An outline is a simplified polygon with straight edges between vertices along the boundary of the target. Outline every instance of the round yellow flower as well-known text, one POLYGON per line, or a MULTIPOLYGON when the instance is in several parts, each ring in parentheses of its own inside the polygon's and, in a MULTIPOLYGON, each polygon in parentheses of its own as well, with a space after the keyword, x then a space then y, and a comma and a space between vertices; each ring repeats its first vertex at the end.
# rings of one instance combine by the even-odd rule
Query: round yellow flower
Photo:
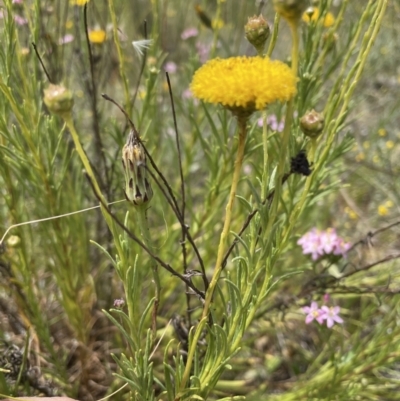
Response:
MULTIPOLYGON (((310 7, 310 8, 305 11, 307 12, 304 12, 302 17, 303 21, 307 22, 308 23, 312 21, 316 21, 319 19, 319 15, 320 15, 319 9, 312 7, 310 7)), ((335 18, 332 13, 328 12, 325 16, 322 22, 324 27, 327 28, 331 27, 334 23, 335 22, 335 18)))
POLYGON ((194 73, 190 88, 195 97, 210 103, 219 103, 231 110, 242 110, 250 113, 256 110, 262 110, 269 104, 278 101, 284 102, 289 100, 296 94, 296 77, 288 66, 282 62, 259 57, 234 57, 226 59, 212 59, 194 73))
POLYGON ((70 0, 71 5, 83 6, 91 0, 70 0))
POLYGON ((89 31, 88 35, 90 43, 99 44, 103 43, 106 39, 106 32, 103 30, 98 29, 100 30, 95 30, 89 31))
POLYGON ((384 205, 379 205, 378 208, 378 214, 381 216, 385 216, 389 214, 389 212, 388 208, 384 205))

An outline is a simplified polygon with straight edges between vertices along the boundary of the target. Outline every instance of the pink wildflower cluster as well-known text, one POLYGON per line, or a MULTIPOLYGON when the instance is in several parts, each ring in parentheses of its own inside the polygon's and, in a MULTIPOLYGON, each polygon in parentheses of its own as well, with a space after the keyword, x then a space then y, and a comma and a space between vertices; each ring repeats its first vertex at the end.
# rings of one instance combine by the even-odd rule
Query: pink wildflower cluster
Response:
MULTIPOLYGON (((273 131, 282 132, 284 129, 284 121, 283 117, 279 122, 276 115, 274 114, 267 116, 267 124, 273 131)), ((259 118, 257 122, 259 127, 262 127, 263 125, 263 117, 259 118)))
POLYGON ((327 327, 330 328, 336 323, 343 324, 343 319, 339 316, 340 310, 340 306, 327 307, 329 306, 324 305, 320 308, 317 303, 318 302, 313 301, 310 306, 302 307, 303 312, 307 314, 305 321, 306 324, 308 324, 315 320, 320 324, 323 324, 326 320, 327 327))
POLYGON ((197 28, 191 27, 190 27, 186 29, 181 33, 181 38, 182 40, 186 40, 190 38, 198 36, 199 33, 197 28))
POLYGON ((348 250, 351 246, 351 244, 346 242, 340 237, 336 233, 335 229, 331 228, 324 231, 314 228, 308 232, 304 235, 298 240, 297 244, 302 246, 303 254, 311 254, 312 259, 316 260, 322 256, 331 254, 336 255, 340 255, 344 256, 348 250))
POLYGON ((167 73, 173 74, 177 72, 178 68, 177 64, 172 61, 168 61, 164 66, 164 71, 169 72, 167 73))

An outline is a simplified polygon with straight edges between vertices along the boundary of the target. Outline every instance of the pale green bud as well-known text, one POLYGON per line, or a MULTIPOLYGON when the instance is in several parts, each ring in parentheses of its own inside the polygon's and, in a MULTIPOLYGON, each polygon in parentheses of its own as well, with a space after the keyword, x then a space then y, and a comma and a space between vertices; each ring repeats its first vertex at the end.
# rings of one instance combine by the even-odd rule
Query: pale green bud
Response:
POLYGON ((275 11, 283 17, 290 22, 299 20, 306 9, 310 1, 304 0, 273 0, 275 11))
POLYGON ((73 96, 71 91, 60 85, 56 85, 50 84, 48 88, 44 90, 44 102, 48 108, 51 113, 58 114, 63 114, 70 113, 72 109, 73 105, 73 96))
POLYGON ((322 132, 324 128, 325 122, 324 118, 322 114, 315 111, 316 110, 311 110, 306 113, 300 120, 300 127, 303 133, 307 136, 311 138, 315 138, 319 136, 322 132))
POLYGON ((256 49, 259 54, 263 52, 267 39, 270 33, 270 28, 268 23, 260 13, 260 16, 255 16, 248 18, 248 22, 245 26, 245 35, 247 39, 256 49))

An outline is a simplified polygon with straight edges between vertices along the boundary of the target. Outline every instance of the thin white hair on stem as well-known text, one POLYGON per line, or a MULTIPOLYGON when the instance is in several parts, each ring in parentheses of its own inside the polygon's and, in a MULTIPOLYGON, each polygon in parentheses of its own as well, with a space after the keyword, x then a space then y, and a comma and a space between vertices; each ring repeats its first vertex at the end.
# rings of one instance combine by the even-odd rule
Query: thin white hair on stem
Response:
POLYGON ((103 398, 102 398, 96 401, 103 401, 109 399, 109 398, 117 393, 123 389, 129 384, 127 383, 124 384, 124 385, 112 393, 103 398))
MULTIPOLYGON (((98 206, 95 206, 64 214, 35 220, 32 220, 15 224, 8 227, 0 241, 0 246, 2 245, 6 237, 11 230, 11 229, 22 226, 27 225, 53 220, 60 218, 67 217, 73 215, 100 208, 100 205, 96 205, 98 206)), ((124 199, 116 201, 109 203, 108 204, 108 205, 112 205, 118 203, 127 201, 124 199)))
POLYGON ((143 39, 145 40, 141 40, 133 41, 132 44, 139 57, 143 56, 145 50, 148 50, 152 44, 153 40, 151 39, 143 39))
POLYGON ((149 362, 158 348, 168 328, 171 323, 172 319, 170 319, 167 324, 160 338, 153 351, 149 357, 149 362))

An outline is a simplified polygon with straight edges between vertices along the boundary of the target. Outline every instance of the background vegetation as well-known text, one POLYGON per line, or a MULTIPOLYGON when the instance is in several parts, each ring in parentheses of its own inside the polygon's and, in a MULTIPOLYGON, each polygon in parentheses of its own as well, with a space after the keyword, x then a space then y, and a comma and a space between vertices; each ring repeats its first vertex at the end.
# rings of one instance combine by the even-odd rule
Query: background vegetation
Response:
MULTIPOLYGON (((202 300, 178 278, 159 266, 161 293, 156 318, 151 314, 154 309, 153 259, 99 207, 81 213, 13 228, 0 245, 0 393, 8 395, 65 394, 87 401, 109 396, 116 400, 232 399, 261 400, 398 400, 400 374, 399 263, 399 149, 399 55, 398 23, 400 3, 396 0, 389 3, 379 33, 368 55, 364 46, 377 17, 374 13, 385 1, 363 2, 321 0, 315 4, 323 16, 311 23, 301 22, 300 82, 293 125, 284 171, 290 170, 290 158, 311 145, 298 128, 299 118, 310 108, 327 112, 327 129, 319 144, 313 167, 317 170, 301 216, 295 212, 307 178, 293 174, 283 187, 282 197, 275 202, 274 224, 262 196, 273 193, 276 182, 274 171, 279 161, 281 133, 270 129, 268 145, 270 175, 263 179, 264 159, 260 113, 254 113, 248 124, 249 134, 231 231, 237 234, 251 211, 260 210, 229 257, 212 306, 214 325, 202 321, 189 382, 185 385, 187 354, 201 317, 202 300), (296 242, 313 227, 325 230, 332 226, 352 247, 345 258, 329 256, 314 262, 296 242), (307 325, 302 308, 314 301, 340 307, 344 322, 330 329, 315 322, 307 325), (328 28, 323 23, 328 11, 334 15, 336 23, 328 28), (366 60, 362 75, 355 81, 354 72, 366 60), (288 226, 290 237, 282 236, 288 226)), ((275 15, 271 3, 239 0, 191 2, 180 0, 125 1, 119 0, 64 1, 6 0, 1 4, 0 89, 0 235, 13 224, 64 215, 100 204, 83 172, 83 166, 70 135, 71 127, 59 116, 51 114, 43 102, 43 92, 50 82, 63 85, 74 93, 73 119, 75 128, 92 165, 103 196, 109 202, 122 201, 111 206, 112 213, 140 239, 149 240, 142 226, 148 224, 154 254, 190 279, 195 287, 204 290, 199 259, 186 240, 186 262, 182 255, 182 227, 153 178, 149 178, 154 193, 145 222, 135 208, 125 201, 121 152, 131 129, 123 114, 100 94, 105 93, 123 106, 134 123, 144 143, 182 208, 181 182, 173 112, 165 71, 169 73, 176 114, 185 189, 185 221, 202 259, 208 279, 212 277, 237 146, 236 122, 229 112, 217 106, 202 104, 187 92, 194 72, 209 58, 257 54, 243 36, 247 18, 261 12, 272 25, 275 15), (196 28, 197 34, 183 38, 188 28, 196 28), (139 41, 153 39, 147 51, 139 41), (32 42, 48 73, 46 77, 32 42)), ((290 63, 291 35, 287 24, 282 19, 272 57, 290 63)), ((274 105, 267 110, 280 121, 285 114, 285 105, 274 105)))

